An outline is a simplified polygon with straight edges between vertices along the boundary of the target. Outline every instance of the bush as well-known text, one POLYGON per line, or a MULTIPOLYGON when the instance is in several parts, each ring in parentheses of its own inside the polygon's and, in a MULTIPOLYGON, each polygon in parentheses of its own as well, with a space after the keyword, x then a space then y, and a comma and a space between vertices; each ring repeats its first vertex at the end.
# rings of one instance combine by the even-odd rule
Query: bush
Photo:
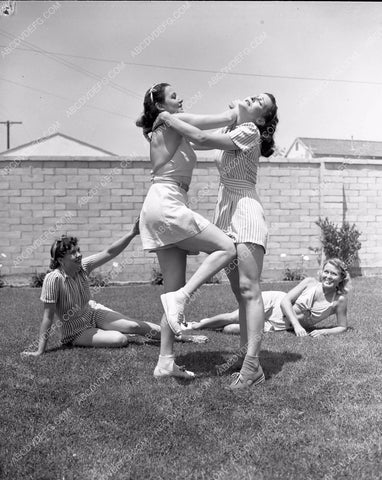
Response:
POLYGON ((303 280, 306 276, 304 272, 300 269, 298 268, 294 270, 288 267, 286 268, 285 268, 283 280, 290 281, 303 280))
POLYGON ((163 276, 160 270, 160 269, 153 267, 152 269, 152 273, 151 284, 154 285, 163 285, 163 276))
POLYGON ((109 286, 109 280, 107 277, 105 278, 102 273, 98 272, 90 275, 89 278, 90 286, 93 287, 104 287, 109 286))
POLYGON ((38 273, 36 272, 32 277, 30 284, 31 287, 37 288, 41 288, 43 284, 44 279, 47 273, 49 273, 49 269, 48 271, 44 273, 45 272, 38 273))
POLYGON ((315 222, 321 229, 321 240, 326 259, 335 257, 340 259, 348 266, 354 264, 358 259, 358 251, 361 247, 361 243, 359 240, 361 233, 356 228, 354 223, 351 227, 348 221, 343 222, 341 226, 336 225, 327 218, 323 219, 319 218, 319 220, 315 222))
MULTIPOLYGON (((151 284, 154 285, 163 285, 163 276, 159 268, 153 267, 152 269, 152 273, 151 284)), ((221 283, 220 278, 216 275, 215 275, 207 279, 205 283, 208 284, 219 284, 221 283)))
POLYGON ((217 275, 213 275, 213 276, 206 280, 205 284, 220 284, 221 282, 221 280, 219 276, 217 275))

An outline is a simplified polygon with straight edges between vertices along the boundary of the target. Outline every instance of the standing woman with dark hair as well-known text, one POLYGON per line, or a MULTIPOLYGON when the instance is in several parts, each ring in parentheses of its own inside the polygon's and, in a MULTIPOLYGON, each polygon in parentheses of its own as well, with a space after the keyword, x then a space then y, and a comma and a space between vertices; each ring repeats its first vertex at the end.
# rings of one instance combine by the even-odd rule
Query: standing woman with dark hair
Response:
POLYGON ((158 363, 154 371, 154 377, 163 377, 172 376, 186 378, 193 378, 194 374, 176 365, 173 352, 174 334, 179 335, 184 327, 184 309, 186 301, 203 283, 233 260, 236 254, 233 241, 213 224, 187 206, 188 201, 187 194, 196 160, 196 156, 188 141, 175 130, 155 122, 160 112, 177 113, 185 120, 203 128, 216 128, 234 123, 236 116, 236 111, 228 110, 218 115, 205 115, 201 116, 182 113, 182 101, 168 83, 160 83, 147 90, 144 100, 144 112, 136 124, 143 129, 144 136, 150 141, 150 157, 152 165, 151 179, 152 183, 145 199, 140 216, 140 232, 143 248, 148 251, 156 252, 164 281, 165 294, 160 296, 165 312, 161 325, 161 348, 158 363), (186 264, 187 252, 201 251, 210 254, 186 284, 186 264))
POLYGON ((204 132, 192 125, 181 120, 179 116, 163 112, 158 120, 175 130, 192 142, 195 149, 219 149, 217 163, 220 174, 220 183, 214 223, 235 241, 237 253, 237 261, 233 262, 232 268, 225 268, 230 281, 232 289, 239 303, 240 338, 241 348, 246 354, 239 374, 229 388, 233 390, 242 389, 263 382, 265 378, 259 362, 259 355, 264 322, 264 308, 259 284, 268 237, 263 208, 256 191, 257 170, 260 155, 268 157, 274 152, 273 136, 278 122, 276 101, 272 94, 264 93, 254 97, 248 97, 241 101, 236 101, 231 105, 237 112, 236 122, 218 132, 204 132))

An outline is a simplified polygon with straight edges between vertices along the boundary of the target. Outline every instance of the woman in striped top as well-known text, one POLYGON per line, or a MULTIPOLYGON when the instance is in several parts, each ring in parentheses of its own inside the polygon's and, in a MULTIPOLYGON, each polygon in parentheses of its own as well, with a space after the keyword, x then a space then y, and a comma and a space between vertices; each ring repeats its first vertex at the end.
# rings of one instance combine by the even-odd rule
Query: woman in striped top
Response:
MULTIPOLYGON (((133 334, 143 335, 150 339, 160 339, 160 326, 156 324, 132 319, 91 300, 89 275, 93 270, 109 261, 121 253, 139 233, 138 219, 129 233, 118 240, 105 250, 82 259, 80 249, 77 238, 64 236, 60 240, 56 240, 51 247, 51 259, 50 268, 54 270, 47 274, 44 280, 40 299, 44 302, 44 312, 40 332, 37 351, 26 351, 21 354, 28 356, 40 356, 45 352, 47 341, 55 313, 59 319, 58 323, 61 330, 61 344, 88 347, 124 347, 128 342, 128 335, 133 334)), ((198 335, 199 342, 204 338, 198 335)), ((185 342, 189 338, 180 338, 185 342)))
POLYGON ((239 303, 239 312, 241 339, 241 346, 246 353, 239 375, 230 386, 231 390, 243 389, 263 382, 265 378, 258 359, 264 323, 264 309, 259 282, 262 269, 268 234, 262 205, 256 191, 257 170, 260 156, 270 156, 274 150, 273 136, 278 122, 275 98, 270 94, 265 93, 254 97, 248 97, 241 101, 235 101, 231 105, 237 112, 237 118, 234 124, 218 132, 205 132, 183 121, 175 114, 161 113, 159 120, 178 132, 193 143, 194 149, 218 149, 217 164, 220 175, 220 183, 214 223, 232 238, 236 244, 237 258, 225 269, 230 281, 232 289, 239 303))
POLYGON ((187 194, 196 162, 196 155, 189 142, 176 131, 156 121, 161 111, 176 113, 188 122, 205 129, 216 128, 231 124, 236 120, 236 112, 228 109, 221 114, 211 115, 194 115, 182 112, 182 100, 168 83, 159 83, 150 88, 145 95, 143 113, 135 124, 143 130, 144 135, 150 142, 150 158, 152 165, 152 183, 145 198, 140 215, 140 230, 143 249, 156 252, 163 277, 165 293, 161 297, 165 313, 161 323, 162 331, 160 353, 154 372, 155 378, 168 377, 195 378, 194 373, 178 366, 175 362, 174 349, 174 335, 179 335, 185 327, 184 308, 191 295, 207 280, 236 257, 234 242, 211 222, 189 208, 187 194), (201 251, 209 254, 190 279, 186 282, 187 253, 201 251))

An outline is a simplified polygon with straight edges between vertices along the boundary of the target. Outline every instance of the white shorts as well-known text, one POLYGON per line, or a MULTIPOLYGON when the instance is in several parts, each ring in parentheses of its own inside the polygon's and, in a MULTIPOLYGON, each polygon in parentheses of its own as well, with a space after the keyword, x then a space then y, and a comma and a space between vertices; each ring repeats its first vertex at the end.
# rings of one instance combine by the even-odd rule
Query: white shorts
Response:
POLYGON ((144 250, 154 251, 165 248, 171 248, 175 244, 181 241, 192 237, 203 231, 211 223, 199 214, 191 210, 187 205, 188 199, 187 192, 177 185, 169 183, 155 183, 150 187, 141 210, 139 227, 142 244, 144 250))

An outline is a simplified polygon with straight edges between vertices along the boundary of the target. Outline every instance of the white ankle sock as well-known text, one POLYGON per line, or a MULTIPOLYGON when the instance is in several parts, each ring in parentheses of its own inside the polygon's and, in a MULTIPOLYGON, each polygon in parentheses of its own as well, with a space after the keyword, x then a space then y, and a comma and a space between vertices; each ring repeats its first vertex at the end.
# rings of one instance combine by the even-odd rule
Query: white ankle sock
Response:
POLYGON ((159 355, 158 364, 159 365, 163 367, 167 367, 172 365, 174 363, 175 355, 173 354, 169 355, 159 355))
POLYGON ((182 295, 182 296, 188 300, 189 298, 190 300, 190 296, 183 287, 181 288, 176 292, 178 293, 182 295))

